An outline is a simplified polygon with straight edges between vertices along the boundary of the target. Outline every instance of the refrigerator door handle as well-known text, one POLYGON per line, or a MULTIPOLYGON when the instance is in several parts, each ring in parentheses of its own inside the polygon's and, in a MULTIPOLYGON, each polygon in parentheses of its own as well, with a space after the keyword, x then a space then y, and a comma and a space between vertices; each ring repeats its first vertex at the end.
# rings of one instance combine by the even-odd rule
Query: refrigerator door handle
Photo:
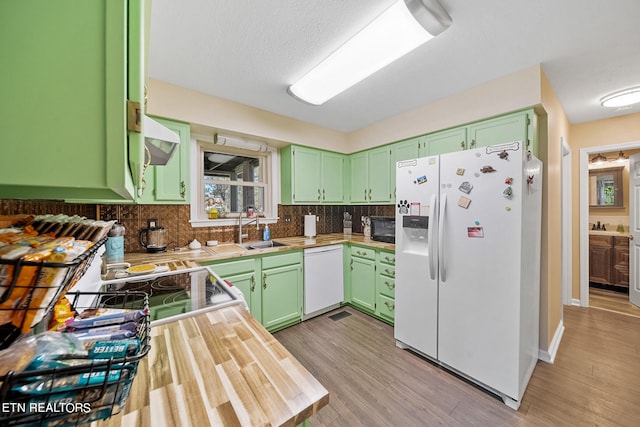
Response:
POLYGON ((440 214, 438 220, 438 254, 439 266, 440 282, 446 282, 446 267, 444 255, 444 224, 446 204, 447 201, 446 194, 442 194, 441 198, 440 207, 440 214))
MULTIPOLYGON (((436 280, 437 258, 435 251, 436 247, 436 236, 429 236, 429 262, 430 276, 431 280, 436 280)), ((432 194, 430 202, 430 210, 429 214, 432 225, 431 230, 436 231, 437 217, 436 219, 437 208, 436 204, 437 202, 437 198, 435 194, 432 194)))

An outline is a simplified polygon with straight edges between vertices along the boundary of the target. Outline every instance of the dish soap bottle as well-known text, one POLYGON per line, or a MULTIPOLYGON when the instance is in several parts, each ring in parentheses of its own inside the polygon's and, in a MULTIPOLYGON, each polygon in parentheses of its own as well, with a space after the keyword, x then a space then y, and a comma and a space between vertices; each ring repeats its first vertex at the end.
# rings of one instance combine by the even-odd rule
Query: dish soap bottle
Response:
POLYGON ((269 241, 270 239, 270 230, 268 225, 265 225, 263 232, 263 241, 269 241))

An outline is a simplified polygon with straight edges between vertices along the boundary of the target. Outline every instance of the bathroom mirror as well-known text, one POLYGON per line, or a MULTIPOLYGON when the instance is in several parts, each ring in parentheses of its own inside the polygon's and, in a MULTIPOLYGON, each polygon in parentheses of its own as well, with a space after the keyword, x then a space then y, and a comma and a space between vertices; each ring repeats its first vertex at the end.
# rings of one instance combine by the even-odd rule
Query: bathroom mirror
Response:
POLYGON ((622 174, 623 166, 618 167, 597 169, 589 170, 589 203, 590 207, 599 207, 620 208, 624 208, 623 201, 622 174))

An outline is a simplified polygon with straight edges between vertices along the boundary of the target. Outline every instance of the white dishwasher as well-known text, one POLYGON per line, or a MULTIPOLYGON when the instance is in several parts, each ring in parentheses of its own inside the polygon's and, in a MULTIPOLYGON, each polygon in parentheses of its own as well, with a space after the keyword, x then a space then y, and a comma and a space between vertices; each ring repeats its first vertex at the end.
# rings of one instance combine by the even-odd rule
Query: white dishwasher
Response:
POLYGON ((304 249, 304 310, 303 321, 339 307, 344 299, 343 266, 343 245, 331 245, 304 249))

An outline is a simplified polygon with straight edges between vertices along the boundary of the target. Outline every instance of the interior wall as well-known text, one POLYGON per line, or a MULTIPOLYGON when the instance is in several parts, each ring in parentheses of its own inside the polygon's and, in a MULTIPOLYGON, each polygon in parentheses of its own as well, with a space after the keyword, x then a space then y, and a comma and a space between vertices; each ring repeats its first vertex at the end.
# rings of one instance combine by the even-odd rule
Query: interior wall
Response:
POLYGON ((198 132, 198 125, 204 128, 230 131, 256 137, 277 146, 294 143, 340 152, 348 152, 347 138, 345 133, 304 122, 263 110, 213 96, 204 94, 150 78, 149 82, 147 114, 174 119, 194 124, 193 131, 198 132))
POLYGON ((579 175, 580 165, 580 150, 585 148, 612 145, 636 141, 640 141, 640 112, 623 116, 572 125, 570 130, 571 134, 570 144, 572 148, 572 169, 573 173, 572 186, 572 201, 573 233, 574 237, 572 250, 573 258, 572 273, 573 277, 572 290, 572 298, 580 300, 580 243, 579 239, 580 231, 580 179, 579 175))
POLYGON ((540 143, 540 156, 544 164, 543 207, 542 230, 541 279, 541 319, 540 336, 541 348, 548 349, 562 324, 562 221, 561 178, 562 148, 561 143, 562 139, 566 140, 571 144, 569 121, 546 76, 541 69, 541 103, 545 113, 546 126, 539 126, 547 135, 540 135, 546 139, 546 143, 540 143))
POLYGON ((422 106, 350 133, 348 137, 348 145, 352 152, 363 150, 384 144, 409 138, 475 121, 540 104, 540 65, 535 65, 432 103, 422 106))

